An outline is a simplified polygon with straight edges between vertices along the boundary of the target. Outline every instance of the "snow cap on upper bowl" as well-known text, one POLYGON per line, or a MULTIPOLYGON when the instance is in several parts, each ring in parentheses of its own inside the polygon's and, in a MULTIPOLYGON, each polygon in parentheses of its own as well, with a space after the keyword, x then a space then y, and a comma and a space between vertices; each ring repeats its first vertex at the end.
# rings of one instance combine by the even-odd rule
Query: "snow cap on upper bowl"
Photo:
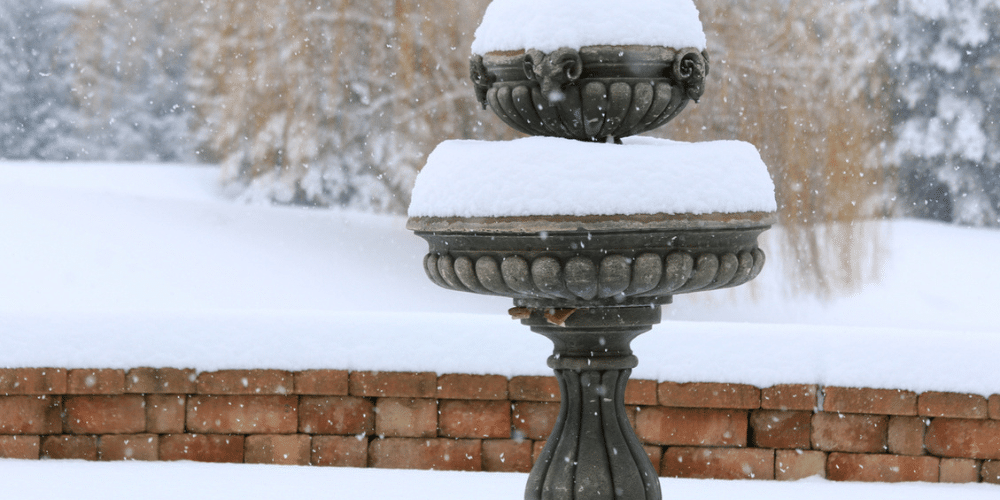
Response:
POLYGON ((472 54, 483 54, 496 51, 532 49, 548 52, 564 47, 575 49, 596 45, 645 45, 678 48, 692 47, 703 51, 706 47, 706 39, 697 9, 692 0, 536 0, 495 0, 488 6, 471 47, 472 54))

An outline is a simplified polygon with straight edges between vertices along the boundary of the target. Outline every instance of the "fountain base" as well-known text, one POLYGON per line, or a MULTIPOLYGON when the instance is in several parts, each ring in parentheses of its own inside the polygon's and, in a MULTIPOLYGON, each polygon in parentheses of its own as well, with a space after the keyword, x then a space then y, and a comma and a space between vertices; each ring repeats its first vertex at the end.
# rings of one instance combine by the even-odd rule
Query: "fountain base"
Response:
POLYGON ((529 477, 525 494, 525 500, 659 500, 661 496, 656 468, 651 464, 626 415, 623 396, 631 370, 639 362, 630 349, 630 341, 660 321, 660 306, 610 307, 573 310, 556 325, 544 310, 535 310, 521 322, 554 341, 554 352, 548 362, 560 384, 561 398, 560 412, 552 432, 529 477))

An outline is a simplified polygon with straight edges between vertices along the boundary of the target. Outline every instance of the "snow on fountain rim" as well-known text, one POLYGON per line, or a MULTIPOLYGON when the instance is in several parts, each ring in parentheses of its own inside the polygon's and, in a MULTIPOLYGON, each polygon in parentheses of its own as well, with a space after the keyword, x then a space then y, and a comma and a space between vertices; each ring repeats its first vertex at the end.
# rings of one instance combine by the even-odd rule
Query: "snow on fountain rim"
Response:
POLYGON ((610 3, 604 0, 494 0, 486 10, 471 47, 473 54, 526 49, 536 49, 547 53, 565 46, 574 49, 595 45, 648 45, 678 48, 691 47, 704 51, 707 44, 698 10, 692 0, 616 0, 610 3))
POLYGON ((738 141, 717 141, 690 143, 644 137, 624 138, 624 145, 593 143, 550 137, 529 137, 508 141, 455 140, 442 142, 431 154, 416 180, 409 209, 409 217, 509 217, 541 215, 583 216, 637 214, 725 214, 777 211, 774 185, 757 149, 749 143, 738 141))

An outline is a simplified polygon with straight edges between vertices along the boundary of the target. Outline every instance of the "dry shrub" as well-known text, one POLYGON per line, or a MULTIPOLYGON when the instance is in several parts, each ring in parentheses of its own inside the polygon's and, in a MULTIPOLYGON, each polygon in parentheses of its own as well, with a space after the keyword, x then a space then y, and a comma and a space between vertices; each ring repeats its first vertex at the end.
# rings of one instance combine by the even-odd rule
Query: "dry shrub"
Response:
POLYGON ((883 163, 883 149, 888 136, 888 107, 879 100, 886 75, 877 50, 879 33, 873 13, 863 2, 826 3, 797 1, 744 3, 733 0, 700 0, 699 5, 709 42, 712 68, 705 97, 658 134, 681 140, 739 139, 756 144, 775 182, 784 258, 790 292, 810 292, 823 297, 857 290, 878 266, 881 224, 863 222, 880 219, 884 215, 890 179, 883 163))
POLYGON ((353 205, 405 213, 413 180, 429 151, 443 139, 503 135, 500 124, 481 124, 475 115, 465 50, 487 1, 441 0, 430 4, 409 0, 263 0, 252 2, 205 0, 196 20, 190 75, 192 92, 199 105, 201 138, 222 161, 226 181, 248 183, 261 197, 286 202, 353 205), (348 201, 366 187, 358 182, 365 177, 388 194, 377 200, 348 201))

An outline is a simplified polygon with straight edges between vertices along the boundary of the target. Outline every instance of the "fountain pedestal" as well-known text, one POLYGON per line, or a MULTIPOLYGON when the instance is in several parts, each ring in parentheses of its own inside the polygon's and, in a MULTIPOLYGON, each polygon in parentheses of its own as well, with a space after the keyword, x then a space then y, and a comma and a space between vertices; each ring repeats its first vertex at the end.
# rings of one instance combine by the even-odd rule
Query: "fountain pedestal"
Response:
POLYGON ((635 434, 625 413, 624 394, 631 371, 639 362, 630 349, 630 341, 660 320, 660 306, 611 307, 574 310, 561 326, 553 325, 544 312, 536 310, 522 322, 555 342, 554 354, 547 360, 560 383, 561 399, 560 413, 552 432, 529 477, 525 495, 525 500, 572 499, 612 499, 645 500, 661 498, 657 472, 635 434))
POLYGON ((625 414, 624 391, 632 369, 639 364, 631 349, 631 341, 660 322, 662 305, 671 303, 672 295, 736 286, 753 279, 762 269, 765 257, 757 245, 757 236, 774 221, 768 213, 742 213, 726 215, 651 215, 579 217, 479 218, 412 217, 407 226, 429 242, 430 250, 424 262, 428 277, 440 286, 458 291, 505 296, 515 299, 511 314, 555 345, 548 362, 560 382, 561 404, 558 420, 528 479, 525 500, 660 500, 657 470, 650 462, 625 414))
POLYGON ((424 266, 430 280, 447 289, 514 298, 513 316, 555 343, 549 364, 558 379, 562 396, 559 418, 529 477, 525 500, 660 500, 658 476, 625 415, 624 393, 631 370, 639 363, 629 347, 632 340, 660 321, 661 305, 670 303, 674 295, 743 285, 758 275, 765 261, 756 238, 774 222, 774 186, 754 146, 730 141, 696 144, 628 137, 662 126, 703 95, 710 67, 697 10, 691 0, 638 1, 622 0, 611 9, 544 1, 533 4, 512 0, 493 0, 476 35, 470 71, 477 100, 514 129, 535 137, 506 142, 448 141, 432 152, 415 185, 407 227, 430 243, 424 266))

